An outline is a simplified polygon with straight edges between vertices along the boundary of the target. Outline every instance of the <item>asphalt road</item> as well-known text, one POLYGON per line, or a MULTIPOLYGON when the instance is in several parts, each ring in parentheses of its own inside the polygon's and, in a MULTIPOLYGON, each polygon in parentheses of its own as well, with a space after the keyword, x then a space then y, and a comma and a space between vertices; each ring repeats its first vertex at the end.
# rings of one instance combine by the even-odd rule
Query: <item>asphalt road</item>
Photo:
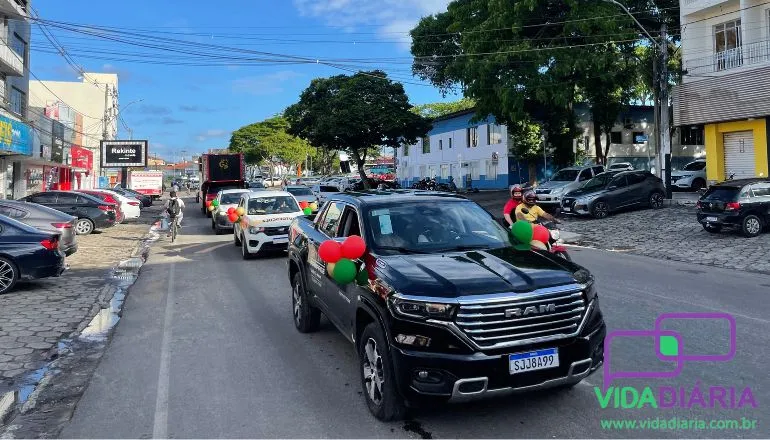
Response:
MULTIPOLYGON (((173 246, 166 239, 157 244, 130 293, 113 340, 70 422, 60 435, 65 438, 208 438, 269 437, 316 438, 431 437, 435 438, 560 437, 770 437, 770 377, 767 373, 768 346, 767 336, 770 331, 770 277, 585 249, 573 249, 573 258, 594 272, 609 329, 652 329, 657 315, 667 312, 729 312, 737 319, 737 351, 730 362, 688 362, 678 377, 670 379, 618 379, 616 385, 687 387, 688 393, 697 384, 704 393, 711 386, 751 388, 758 407, 733 409, 687 408, 663 409, 601 409, 593 387, 603 383, 601 370, 571 390, 543 392, 475 403, 424 409, 412 413, 413 422, 382 424, 369 415, 361 393, 353 347, 327 322, 313 335, 302 335, 293 328, 285 257, 243 261, 230 235, 215 236, 191 202, 183 233, 173 246), (645 418, 758 419, 757 428, 749 431, 689 430, 610 430, 601 428, 600 419, 645 418)), ((666 327, 680 331, 685 354, 713 354, 728 351, 728 329, 724 322, 685 320, 666 327)), ((671 370, 672 366, 655 360, 651 338, 619 340, 612 344, 612 371, 671 370)))

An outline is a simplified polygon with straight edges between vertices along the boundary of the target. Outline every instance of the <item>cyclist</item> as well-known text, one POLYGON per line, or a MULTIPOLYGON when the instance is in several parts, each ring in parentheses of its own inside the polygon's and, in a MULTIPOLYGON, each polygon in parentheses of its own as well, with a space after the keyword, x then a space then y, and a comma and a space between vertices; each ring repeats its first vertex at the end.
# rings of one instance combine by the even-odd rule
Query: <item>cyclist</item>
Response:
POLYGON ((541 208, 536 204, 537 200, 536 194, 532 191, 527 191, 522 198, 522 203, 517 206, 515 212, 516 219, 526 221, 533 223, 542 218, 555 223, 560 223, 560 221, 556 219, 541 208))
POLYGON ((508 226, 512 225, 515 220, 515 211, 518 205, 522 204, 522 189, 520 185, 514 185, 510 187, 510 193, 511 197, 506 203, 503 209, 503 214, 508 226))
POLYGON ((170 197, 166 204, 164 208, 166 213, 169 217, 170 223, 168 235, 171 236, 171 222, 176 221, 177 226, 181 227, 181 223, 183 218, 183 212, 185 205, 182 199, 177 197, 176 191, 170 191, 170 197))

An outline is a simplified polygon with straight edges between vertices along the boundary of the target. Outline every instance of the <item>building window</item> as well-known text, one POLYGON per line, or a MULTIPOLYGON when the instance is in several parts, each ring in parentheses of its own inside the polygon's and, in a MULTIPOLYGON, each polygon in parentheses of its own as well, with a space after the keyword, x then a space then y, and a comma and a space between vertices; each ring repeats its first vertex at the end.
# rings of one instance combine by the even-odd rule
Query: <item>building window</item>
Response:
POLYGON ((409 145, 404 145, 403 148, 403 156, 405 157, 409 155, 409 145))
POLYGON ((471 163, 470 161, 471 175, 471 179, 475 180, 479 180, 480 178, 480 166, 479 161, 472 161, 471 163))
POLYGON ((439 150, 443 150, 443 140, 439 139, 438 143, 439 149, 439 150))
POLYGON ((693 126, 691 127, 682 127, 680 130, 680 145, 704 145, 704 130, 703 126, 693 126))
POLYGON ((433 165, 429 166, 429 175, 426 177, 434 178, 436 177, 438 172, 437 170, 437 166, 436 165, 433 165))
POLYGON ((13 51, 17 54, 24 63, 25 66, 26 64, 25 56, 26 52, 26 48, 27 44, 26 41, 21 38, 18 34, 14 33, 10 46, 13 51))
POLYGON ((441 167, 441 178, 443 179, 447 179, 449 175, 449 164, 442 164, 441 167))
POLYGON ((19 115, 24 116, 25 94, 20 90, 14 87, 11 87, 10 96, 9 95, 10 109, 11 111, 19 115))
POLYGON ((612 131, 610 134, 610 143, 613 144, 622 144, 622 132, 620 131, 612 131))
POLYGON ((742 43, 741 38, 741 20, 738 19, 714 26, 714 51, 716 55, 717 70, 722 70, 736 67, 740 65, 742 60, 741 54, 734 50, 740 47, 742 43))
POLYGON ((452 147, 452 138, 449 138, 448 141, 448 148, 451 149, 452 147))
POLYGON ((497 124, 488 124, 487 139, 487 145, 494 145, 502 143, 502 127, 497 124))
POLYGON ((486 161, 486 171, 485 180, 496 180, 497 178, 497 165, 498 164, 493 161, 490 160, 486 161))
POLYGON ((430 140, 429 136, 426 136, 422 138, 422 154, 426 154, 430 153, 430 140))
POLYGON ((476 147, 477 147, 479 142, 478 131, 478 127, 470 127, 466 129, 467 135, 467 148, 476 147))

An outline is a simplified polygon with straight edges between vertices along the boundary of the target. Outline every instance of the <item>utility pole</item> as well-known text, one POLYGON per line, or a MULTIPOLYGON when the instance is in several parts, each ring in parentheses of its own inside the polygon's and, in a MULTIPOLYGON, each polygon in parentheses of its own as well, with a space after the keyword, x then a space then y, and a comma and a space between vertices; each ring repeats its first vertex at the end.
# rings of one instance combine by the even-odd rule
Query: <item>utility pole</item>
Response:
MULTIPOLYGON (((658 54, 657 53, 653 55, 653 69, 652 88, 654 108, 654 131, 655 153, 656 151, 654 162, 654 174, 658 174, 661 169, 661 161, 659 160, 661 151, 661 138, 662 140, 660 121, 660 96, 659 91, 660 87, 659 64, 658 54)), ((648 167, 651 166, 649 159, 648 161, 648 167)))
POLYGON ((666 187, 666 199, 672 199, 671 176, 671 145, 668 90, 668 55, 667 32, 667 25, 662 22, 660 39, 661 39, 660 49, 662 57, 661 65, 660 86, 660 116, 661 128, 660 132, 661 138, 661 157, 663 160, 661 178, 664 179, 666 187))

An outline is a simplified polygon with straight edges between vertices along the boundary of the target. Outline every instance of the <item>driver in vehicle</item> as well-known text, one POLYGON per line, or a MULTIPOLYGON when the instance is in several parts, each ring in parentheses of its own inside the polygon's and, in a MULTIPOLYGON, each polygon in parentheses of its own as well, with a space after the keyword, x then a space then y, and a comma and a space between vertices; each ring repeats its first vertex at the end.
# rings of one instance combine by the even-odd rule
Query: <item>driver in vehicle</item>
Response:
POLYGON ((522 203, 518 205, 515 211, 516 219, 526 221, 532 223, 537 221, 542 218, 555 223, 559 223, 561 222, 546 212, 536 204, 537 200, 536 194, 532 191, 529 191, 522 196, 522 203))

